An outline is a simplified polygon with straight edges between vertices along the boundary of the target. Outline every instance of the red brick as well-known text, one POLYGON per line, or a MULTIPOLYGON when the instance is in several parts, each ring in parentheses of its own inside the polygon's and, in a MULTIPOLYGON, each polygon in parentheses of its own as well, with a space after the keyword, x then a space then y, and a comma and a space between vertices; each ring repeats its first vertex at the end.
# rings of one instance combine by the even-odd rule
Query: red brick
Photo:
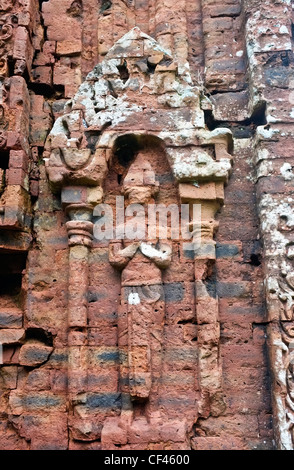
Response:
POLYGON ((10 151, 9 162, 9 168, 18 169, 22 169, 26 174, 28 171, 29 160, 27 155, 23 150, 15 151, 17 150, 12 150, 10 151))

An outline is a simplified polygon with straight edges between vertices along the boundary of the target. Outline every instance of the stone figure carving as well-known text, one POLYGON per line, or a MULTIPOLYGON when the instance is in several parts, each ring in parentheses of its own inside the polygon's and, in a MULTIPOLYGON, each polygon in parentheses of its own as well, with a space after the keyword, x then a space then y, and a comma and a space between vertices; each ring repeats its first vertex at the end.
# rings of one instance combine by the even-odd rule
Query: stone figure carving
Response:
POLYGON ((11 23, 10 25, 10 18, 7 18, 6 21, 4 20, 1 21, 1 27, 0 40, 2 41, 6 41, 10 39, 12 37, 13 33, 13 27, 11 23))
MULTIPOLYGON (((117 268, 122 270, 121 281, 122 292, 119 319, 119 347, 122 352, 126 351, 127 360, 122 360, 122 367, 121 374, 122 378, 128 378, 127 384, 123 385, 132 400, 147 400, 160 376, 162 349, 162 334, 165 306, 162 279, 162 271, 171 263, 171 247, 168 242, 160 240, 153 243, 140 240, 128 241, 117 240, 110 243, 109 252, 110 263, 117 268)), ((131 166, 124 180, 123 191, 127 197, 130 204, 145 204, 152 201, 152 198, 158 189, 154 174, 149 163, 144 161, 144 155, 138 155, 137 159, 131 166)))
POLYGON ((127 343, 128 355, 129 382, 128 386, 130 395, 133 400, 148 399, 152 386, 152 373, 160 374, 161 350, 162 344, 161 337, 164 319, 164 293, 161 276, 161 270, 168 266, 171 260, 171 249, 169 245, 163 244, 158 248, 144 242, 131 244, 121 250, 120 243, 113 243, 110 249, 110 262, 117 267, 122 267, 122 294, 120 318, 121 329, 119 339, 123 348, 127 343))

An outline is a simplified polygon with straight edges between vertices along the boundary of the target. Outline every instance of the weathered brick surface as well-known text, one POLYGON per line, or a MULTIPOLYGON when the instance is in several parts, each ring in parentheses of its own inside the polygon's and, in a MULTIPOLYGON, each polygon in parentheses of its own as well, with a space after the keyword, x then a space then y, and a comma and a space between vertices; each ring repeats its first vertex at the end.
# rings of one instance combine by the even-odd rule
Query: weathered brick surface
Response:
POLYGON ((184 449, 205 450, 293 448, 293 349, 293 228, 293 130, 294 108, 292 14, 288 2, 227 0, 129 1, 59 0, 15 2, 0 2, 1 39, 0 88, 0 341, 3 345, 3 363, 0 367, 0 448, 17 450, 184 449), (208 200, 218 200, 214 244, 210 244, 197 261, 186 254, 179 239, 173 241, 170 265, 159 271, 141 254, 128 269, 109 264, 109 243, 93 241, 87 218, 90 206, 102 201, 114 206, 115 196, 122 195, 123 181, 130 166, 123 167, 118 155, 128 144, 122 140, 113 153, 114 136, 137 131, 134 145, 149 148, 144 154, 160 182, 160 202, 178 204, 181 197, 201 202, 213 220, 208 200), (146 330, 150 327, 151 384, 147 403, 135 402, 131 423, 128 368, 129 343, 134 342, 132 353, 148 378, 148 361, 139 346, 148 346, 142 324, 125 300, 128 293, 122 279, 129 281, 128 287, 137 288, 132 279, 154 287, 154 271, 163 291, 152 312, 145 304, 146 330), (193 156, 195 165, 201 148, 203 158, 219 159, 220 152, 227 159, 227 150, 219 140, 220 127, 233 131, 233 167, 225 187, 223 207, 216 183, 207 176, 191 181, 185 175, 177 186, 172 170, 179 160, 178 171, 184 171, 193 156), (111 47, 135 26, 159 42, 156 52, 149 40, 130 40, 111 47), (118 68, 103 69, 101 64, 106 57, 121 60, 118 68), (83 204, 82 221, 79 212, 72 218, 68 205, 83 204), (145 132, 156 136, 156 145, 137 136, 145 132), (186 92, 190 75, 198 92, 186 92), (215 133, 209 142, 198 129, 215 133), (130 314, 135 318, 132 330, 126 319, 130 314))

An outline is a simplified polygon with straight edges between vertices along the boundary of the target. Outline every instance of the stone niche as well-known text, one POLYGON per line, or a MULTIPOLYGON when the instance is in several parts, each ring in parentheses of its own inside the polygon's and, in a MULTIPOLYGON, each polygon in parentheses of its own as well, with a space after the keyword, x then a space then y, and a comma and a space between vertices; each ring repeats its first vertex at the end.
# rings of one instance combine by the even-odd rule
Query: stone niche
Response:
POLYGON ((189 433, 198 417, 219 416, 225 409, 222 388, 222 372, 219 357, 219 339, 218 298, 209 287, 215 259, 216 212, 220 210, 224 197, 224 186, 228 180, 231 168, 232 135, 228 129, 219 128, 212 132, 206 129, 198 89, 192 85, 188 64, 179 70, 177 62, 153 39, 135 27, 111 48, 103 61, 91 71, 73 99, 66 104, 64 115, 57 119, 47 139, 44 157, 49 181, 53 192, 61 194, 61 200, 68 217, 66 224, 69 243, 68 320, 68 398, 70 402, 70 428, 74 438, 89 441, 102 438, 103 449, 133 446, 138 442, 162 446, 171 441, 175 442, 173 449, 189 449, 189 433), (146 235, 130 241, 121 238, 99 241, 95 235, 98 204, 103 203, 115 208, 117 196, 124 196, 124 209, 139 202, 145 209, 150 202, 180 208, 182 203, 188 206, 188 230, 195 226, 201 234, 201 244, 186 250, 182 236, 172 237, 173 222, 170 216, 165 239, 160 239, 155 229, 153 239, 147 239, 146 235), (94 379, 99 373, 94 344, 88 340, 95 334, 107 340, 110 326, 115 328, 116 334, 110 357, 116 357, 111 367, 110 389, 102 407, 102 390, 94 379), (100 249, 106 250, 107 259, 103 265, 96 266, 92 259, 100 249), (201 205, 201 220, 193 220, 193 204, 201 205), (109 311, 114 312, 115 326, 111 322, 109 311))
POLYGON ((2 359, 4 365, 15 363, 19 350, 21 342, 24 336, 23 321, 23 314, 25 299, 23 284, 23 275, 26 265, 26 252, 0 252, 0 342, 3 348, 3 355, 2 359))

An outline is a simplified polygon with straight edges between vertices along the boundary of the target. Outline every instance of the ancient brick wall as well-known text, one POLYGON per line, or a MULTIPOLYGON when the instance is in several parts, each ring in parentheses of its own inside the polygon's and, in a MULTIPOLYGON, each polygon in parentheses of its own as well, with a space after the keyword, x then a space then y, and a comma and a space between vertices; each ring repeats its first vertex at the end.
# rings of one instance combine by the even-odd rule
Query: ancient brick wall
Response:
POLYGON ((293 340, 293 151, 294 88, 293 69, 292 7, 288 0, 201 0, 0 0, 0 445, 0 449, 97 449, 160 449, 185 450, 224 449, 294 449, 293 340), (124 195, 125 204, 155 202, 162 205, 201 204, 201 246, 192 254, 185 251, 181 235, 172 240, 170 220, 166 246, 141 240, 138 244, 95 239, 96 205, 106 203, 115 211, 116 197, 124 195))

